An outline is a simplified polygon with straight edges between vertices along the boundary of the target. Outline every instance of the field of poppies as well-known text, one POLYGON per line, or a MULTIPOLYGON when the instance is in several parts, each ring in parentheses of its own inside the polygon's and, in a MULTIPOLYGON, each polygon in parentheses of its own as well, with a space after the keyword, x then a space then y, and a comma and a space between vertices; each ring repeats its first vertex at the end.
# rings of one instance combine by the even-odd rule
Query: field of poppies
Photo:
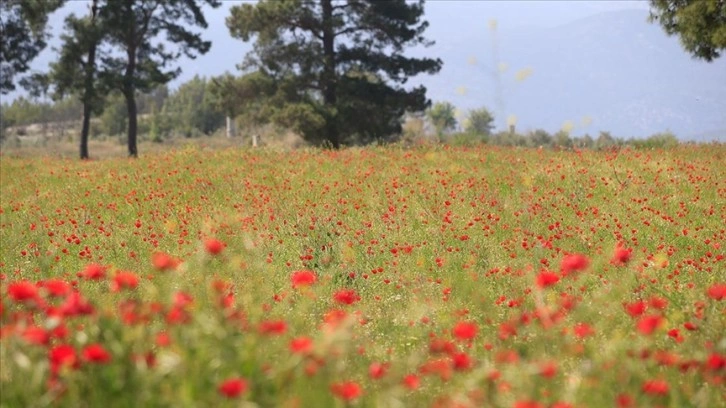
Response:
POLYGON ((726 399, 726 144, 661 150, 579 151, 528 150, 487 147, 366 148, 335 151, 209 150, 190 148, 133 159, 110 159, 88 162, 54 159, 0 158, 0 407, 194 406, 367 407, 719 407, 726 399))

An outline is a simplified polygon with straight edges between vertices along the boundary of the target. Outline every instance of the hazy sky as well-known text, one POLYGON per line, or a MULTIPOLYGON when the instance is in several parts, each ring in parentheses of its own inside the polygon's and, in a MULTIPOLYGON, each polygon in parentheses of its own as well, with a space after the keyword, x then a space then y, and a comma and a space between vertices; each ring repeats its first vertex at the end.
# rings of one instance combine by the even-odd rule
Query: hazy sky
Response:
MULTIPOLYGON (((500 26, 514 28, 523 26, 548 27, 560 25, 585 17, 603 12, 624 9, 648 9, 648 1, 521 1, 429 0, 426 4, 426 14, 431 26, 426 36, 434 40, 446 36, 454 36, 475 31, 485 32, 489 20, 496 19, 500 26)), ((250 46, 238 40, 231 38, 225 24, 231 6, 242 3, 238 0, 224 0, 220 8, 207 10, 206 15, 209 25, 205 37, 213 42, 212 48, 209 53, 194 60, 181 59, 178 64, 183 68, 183 74, 169 85, 172 89, 199 73, 206 75, 218 75, 226 71, 235 72, 235 65, 241 62, 250 46)), ((33 62, 32 69, 43 71, 56 56, 52 48, 58 45, 58 35, 62 31, 64 18, 72 12, 81 15, 87 12, 88 2, 83 0, 70 0, 65 7, 53 15, 49 21, 50 32, 53 36, 48 48, 33 62)), ((22 90, 3 96, 4 101, 9 101, 24 93, 22 90)))

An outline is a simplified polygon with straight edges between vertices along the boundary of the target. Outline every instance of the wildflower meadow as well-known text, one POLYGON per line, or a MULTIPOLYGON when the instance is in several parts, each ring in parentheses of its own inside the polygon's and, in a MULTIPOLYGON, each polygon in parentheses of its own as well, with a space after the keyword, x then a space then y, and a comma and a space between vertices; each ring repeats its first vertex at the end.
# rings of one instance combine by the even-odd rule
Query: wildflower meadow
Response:
POLYGON ((5 407, 273 407, 705 407, 726 407, 726 145, 712 144, 655 150, 565 151, 492 147, 380 147, 282 152, 272 150, 183 148, 137 159, 76 160, 0 157, 0 406, 5 407))

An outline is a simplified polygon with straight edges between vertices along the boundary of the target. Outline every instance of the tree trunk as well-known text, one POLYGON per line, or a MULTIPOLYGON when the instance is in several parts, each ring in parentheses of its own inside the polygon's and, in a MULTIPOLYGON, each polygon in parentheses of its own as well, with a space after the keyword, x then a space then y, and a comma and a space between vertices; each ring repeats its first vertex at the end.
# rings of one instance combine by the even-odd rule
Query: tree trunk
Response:
POLYGON ((127 129, 128 156, 134 158, 138 157, 137 144, 137 108, 135 98, 135 88, 134 79, 136 63, 136 49, 130 44, 127 50, 127 63, 124 80, 124 96, 126 100, 128 124, 127 129))
MULTIPOLYGON (((80 157, 83 161, 89 159, 88 142, 90 127, 90 119, 92 112, 92 104, 95 98, 94 78, 96 68, 95 64, 97 43, 94 31, 94 38, 89 46, 87 59, 85 67, 83 106, 83 117, 80 141, 80 157)), ((97 0, 93 0, 91 7, 91 21, 95 24, 97 13, 97 0)))
MULTIPOLYGON (((333 9, 332 0, 322 0, 322 7, 323 45, 324 61, 323 86, 323 93, 324 103, 328 109, 332 111, 336 107, 337 103, 336 87, 337 83, 336 78, 336 66, 334 41, 335 37, 333 25, 333 9)), ((335 114, 329 114, 326 121, 325 130, 326 138, 335 149, 340 148, 340 143, 335 114)))
POLYGON ((137 107, 135 99, 135 93, 133 89, 129 91, 125 92, 125 96, 127 105, 128 119, 127 133, 128 141, 128 149, 129 157, 136 158, 138 157, 137 144, 137 107))
POLYGON ((89 102, 83 102, 83 117, 81 134, 80 141, 80 157, 83 161, 89 159, 88 143, 88 139, 90 127, 90 122, 91 110, 89 102))
MULTIPOLYGON (((126 42, 127 62, 124 78, 123 89, 123 93, 126 99, 128 119, 127 134, 128 149, 129 157, 138 158, 137 143, 137 108, 135 98, 136 85, 134 81, 137 58, 136 51, 137 47, 136 38, 137 34, 136 25, 132 23, 130 30, 127 34, 126 42)), ((125 4, 126 8, 126 13, 128 17, 134 16, 133 7, 133 2, 130 1, 125 4)))

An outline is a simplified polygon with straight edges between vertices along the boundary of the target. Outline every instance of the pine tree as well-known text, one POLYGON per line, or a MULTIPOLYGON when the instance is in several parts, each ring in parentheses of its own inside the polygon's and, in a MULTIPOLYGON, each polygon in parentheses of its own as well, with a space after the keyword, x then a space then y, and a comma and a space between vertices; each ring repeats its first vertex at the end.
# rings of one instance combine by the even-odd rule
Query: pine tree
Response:
POLYGON ((233 37, 248 41, 255 38, 254 48, 242 65, 242 69, 256 69, 274 85, 274 92, 265 99, 270 106, 268 120, 297 130, 309 141, 337 148, 344 144, 365 142, 386 138, 401 131, 402 118, 405 113, 423 111, 430 104, 425 95, 426 89, 422 86, 407 90, 401 86, 411 77, 421 73, 435 74, 443 65, 439 59, 406 57, 403 52, 408 47, 433 44, 422 36, 429 24, 423 20, 424 1, 408 2, 404 0, 261 0, 255 4, 244 4, 233 7, 226 23, 233 37))
POLYGON ((219 0, 108 0, 100 12, 105 24, 110 44, 122 55, 104 57, 103 62, 107 69, 100 75, 106 85, 115 87, 124 95, 128 113, 128 124, 127 128, 129 157, 138 157, 137 142, 138 121, 137 114, 136 95, 138 91, 148 92, 158 85, 165 84, 178 76, 182 70, 178 69, 169 66, 182 55, 193 58, 210 50, 211 42, 203 40, 200 33, 192 31, 191 27, 207 28, 207 22, 202 11, 202 5, 217 7, 221 4, 219 0), (163 33, 165 37, 165 44, 156 41, 163 33), (176 45, 178 49, 169 49, 168 44, 176 45))
POLYGON ((54 87, 53 95, 56 100, 71 94, 78 96, 83 105, 83 115, 80 139, 80 159, 89 159, 88 142, 91 115, 103 113, 105 99, 104 92, 98 82, 98 69, 97 56, 104 34, 98 15, 100 0, 94 0, 90 3, 88 16, 80 18, 73 15, 66 18, 65 27, 66 32, 61 36, 62 44, 58 60, 50 65, 50 71, 44 80, 54 87))
POLYGON ((64 0, 1 0, 0 5, 0 95, 15 90, 15 77, 29 70, 31 61, 45 48, 47 36, 46 27, 49 14, 63 5, 64 0))
POLYGON ((678 35, 684 48, 695 57, 709 62, 718 58, 726 47, 726 1, 722 0, 651 0, 651 8, 650 21, 658 22, 668 35, 678 35))

